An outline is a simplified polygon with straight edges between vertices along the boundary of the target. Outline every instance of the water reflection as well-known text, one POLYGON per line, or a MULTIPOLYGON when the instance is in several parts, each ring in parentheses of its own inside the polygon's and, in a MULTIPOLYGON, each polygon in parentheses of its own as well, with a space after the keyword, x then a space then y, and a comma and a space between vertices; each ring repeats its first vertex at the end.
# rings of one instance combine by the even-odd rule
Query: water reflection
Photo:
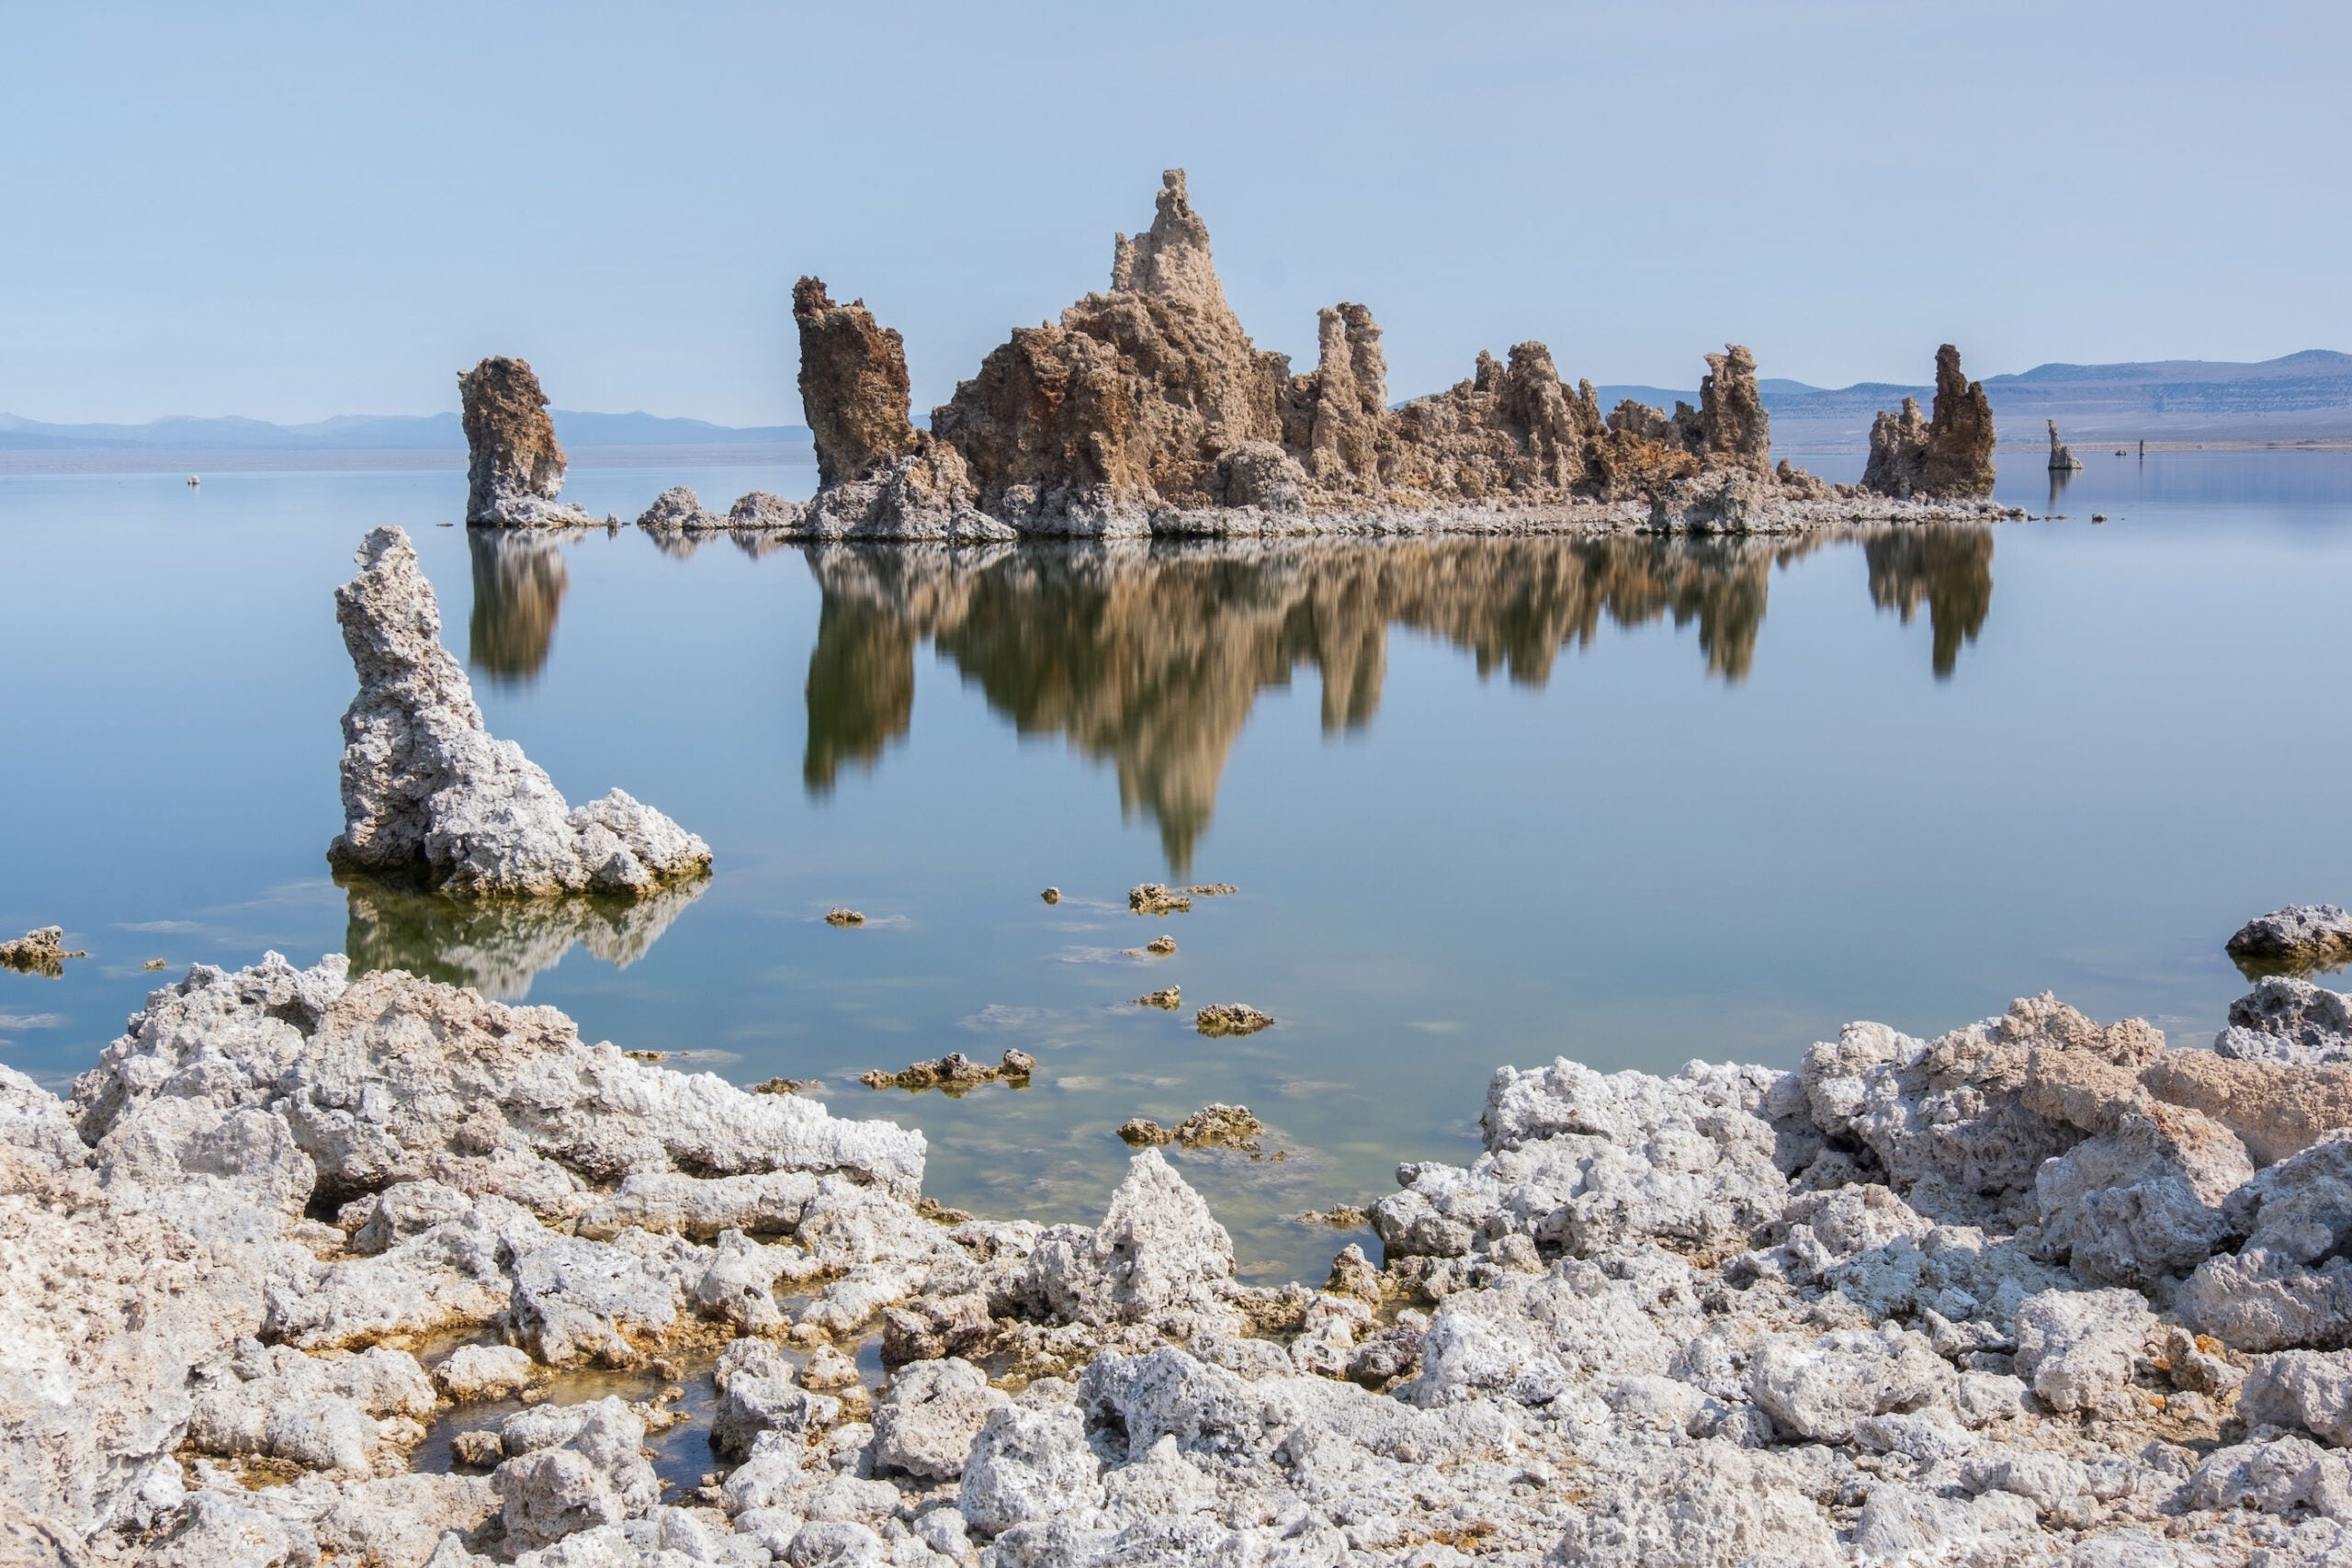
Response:
POLYGON ((1023 734, 1056 734, 1116 769, 1123 807, 1157 821, 1170 864, 1182 874, 1211 816, 1227 759, 1261 689, 1285 685, 1301 664, 1319 670, 1327 733, 1365 725, 1380 705, 1390 626, 1443 639, 1471 655, 1482 677, 1498 669, 1516 683, 1544 686, 1562 649, 1592 644, 1603 625, 1694 624, 1709 672, 1736 683, 1750 671, 1774 569, 1848 541, 1864 546, 1872 602, 1909 618, 1927 604, 1939 679, 1951 674, 1962 641, 1973 640, 1990 606, 1992 536, 1985 529, 1921 527, 1787 539, 1646 536, 1116 546, 811 547, 808 557, 823 598, 807 682, 808 734, 803 776, 812 795, 829 790, 845 761, 870 768, 911 723, 916 645, 927 638, 1023 734))
POLYGON ((1878 608, 1896 610, 1905 625, 1911 623, 1923 599, 1928 608, 1934 675, 1940 681, 1952 675, 1962 641, 1973 643, 1986 618, 1991 603, 1993 537, 1987 530, 1954 527, 1884 529, 1863 540, 1871 597, 1878 608))
POLYGON ((527 683, 537 676, 547 661, 569 576, 558 540, 547 535, 499 529, 469 528, 467 532, 471 566, 472 601, 469 630, 469 665, 472 671, 505 684, 527 683))
POLYGON ((2075 468, 2052 468, 2048 471, 2048 493, 2044 510, 2052 513, 2055 512, 2065 491, 2079 470, 2075 468))
POLYGON ((345 948, 356 974, 393 968, 473 988, 504 1002, 524 999, 537 976, 559 964, 575 943, 619 970, 643 956, 686 907, 703 895, 709 877, 676 884, 639 900, 579 896, 469 902, 398 887, 360 875, 337 874, 349 902, 345 948))

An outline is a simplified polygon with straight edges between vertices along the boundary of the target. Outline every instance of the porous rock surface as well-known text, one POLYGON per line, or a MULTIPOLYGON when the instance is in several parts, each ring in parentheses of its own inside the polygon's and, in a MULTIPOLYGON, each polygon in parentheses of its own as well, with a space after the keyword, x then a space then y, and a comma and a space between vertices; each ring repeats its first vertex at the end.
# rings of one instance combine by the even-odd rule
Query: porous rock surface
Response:
POLYGON ((2318 967, 2352 959, 2352 914, 2336 905, 2306 905, 2285 908, 2250 920, 2229 939, 2225 951, 2241 963, 2318 967))
MULTIPOLYGON (((1670 1078, 1553 1064, 1494 1075, 1473 1166, 1408 1165, 1374 1213, 1387 1267, 1349 1247, 1324 1289, 1242 1285, 1224 1227, 1157 1148, 1137 1153, 1099 1226, 924 1218, 922 1135, 582 1044, 567 1019, 392 972, 350 981, 340 959, 300 971, 274 955, 234 976, 201 966, 162 989, 64 1101, 0 1068, 0 1257, 25 1288, 0 1297, 0 1517, 36 1561, 484 1568, 1012 1564, 2006 1564, 2317 1567, 2352 1550, 2352 1319, 2338 1314, 2352 1216, 2352 1143, 2341 1123, 2285 1155, 2167 1097, 2204 1078, 2144 1023, 2101 1026, 2045 997, 1928 1043, 1865 1023, 1814 1048, 1797 1072, 1694 1065, 1670 1078), (662 1412, 613 1398, 528 1404, 464 1446, 489 1473, 416 1473, 412 1457, 449 1402, 512 1396, 570 1363, 714 1356, 713 1482, 666 1489, 642 1450, 662 1412), (842 1350, 878 1329, 888 1380, 876 1397, 842 1350)), ((2238 1096, 2231 1124, 2259 1128, 2263 1107, 2238 1096)))
POLYGON ((383 526, 368 535, 356 557, 363 570, 336 592, 336 614, 360 686, 343 720, 342 794, 347 822, 328 851, 338 869, 419 880, 444 895, 471 897, 586 892, 634 897, 708 872, 707 844, 618 789, 575 810, 516 744, 489 735, 464 671, 440 642, 437 602, 403 530, 383 526))
POLYGON ((580 509, 559 502, 567 467, 539 383, 527 363, 510 357, 489 357, 470 371, 459 372, 463 426, 469 447, 467 524, 500 526, 580 526, 596 521, 580 509))
MULTIPOLYGON (((1922 446, 1930 479, 1900 490, 1833 486, 1772 458, 1753 355, 1738 344, 1708 355, 1699 407, 1665 412, 1630 401, 1604 413, 1589 382, 1567 383, 1540 342, 1478 355, 1471 377, 1442 391, 1391 406, 1380 328, 1367 306, 1345 301, 1320 310, 1317 367, 1295 375, 1287 355, 1256 347, 1226 298, 1183 170, 1166 171, 1148 231, 1115 237, 1109 287, 1070 304, 1055 321, 1014 329, 920 430, 910 422, 903 341, 857 301, 839 305, 814 277, 795 287, 804 407, 818 449, 821 488, 805 507, 747 497, 733 514, 744 528, 824 538, 1004 539, 1023 536, 1117 537, 1291 534, 1647 529, 1779 532, 1843 522, 1978 519, 2005 515, 1947 470, 1973 448, 1974 428, 1922 446)), ((1992 432, 1979 387, 1973 403, 1986 442, 1992 432)))

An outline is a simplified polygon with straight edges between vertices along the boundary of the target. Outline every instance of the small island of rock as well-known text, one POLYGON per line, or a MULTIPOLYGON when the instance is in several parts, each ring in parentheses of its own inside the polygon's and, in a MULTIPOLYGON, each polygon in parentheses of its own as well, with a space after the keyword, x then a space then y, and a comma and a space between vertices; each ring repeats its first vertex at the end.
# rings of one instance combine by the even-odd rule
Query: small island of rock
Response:
MULTIPOLYGON (((1975 519, 2009 514, 1991 505, 1993 425, 1982 386, 1961 378, 1956 349, 1939 350, 1935 419, 1885 413, 1873 433, 1871 469, 1861 487, 1831 485, 1772 457, 1753 354, 1737 344, 1708 357, 1698 406, 1668 412, 1628 400, 1604 413, 1589 381, 1565 382, 1543 343, 1522 342, 1499 359, 1482 351, 1472 376, 1442 392, 1391 405, 1380 329, 1367 306, 1345 301, 1320 311, 1317 367, 1293 375, 1288 355, 1257 348, 1227 300, 1182 170, 1169 170, 1147 232, 1116 236, 1109 289, 1082 297, 1054 322, 1014 329, 920 430, 912 421, 904 343, 858 300, 837 304, 820 279, 801 277, 793 293, 801 349, 800 388, 820 467, 820 491, 807 504, 747 495, 726 516, 733 529, 822 538, 988 540, 1035 536, 1092 537, 1634 528, 1780 531, 1847 522, 1975 519)), ((722 520, 695 504, 659 506, 641 521, 656 533, 713 527, 722 520)))

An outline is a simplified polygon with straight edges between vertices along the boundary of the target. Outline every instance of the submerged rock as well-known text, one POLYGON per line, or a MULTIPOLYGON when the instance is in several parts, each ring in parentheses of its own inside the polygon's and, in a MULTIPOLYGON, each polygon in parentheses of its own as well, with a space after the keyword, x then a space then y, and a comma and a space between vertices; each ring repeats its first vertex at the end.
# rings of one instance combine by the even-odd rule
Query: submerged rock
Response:
POLYGON ((1199 1033, 1210 1036, 1243 1035, 1261 1032, 1276 1022, 1271 1016, 1247 1004, 1238 1003, 1217 1003, 1204 1007, 1196 1012, 1195 1026, 1199 1033))
POLYGON ((1159 915, 1188 911, 1193 905, 1189 892, 1175 892, 1163 884, 1148 883, 1136 886, 1129 890, 1128 902, 1131 911, 1140 915, 1159 915))
POLYGON ((370 532, 357 555, 361 572, 336 592, 336 612, 361 687, 343 719, 345 746, 340 769, 346 825, 328 851, 338 869, 416 879, 447 896, 472 897, 586 892, 642 897, 664 884, 707 873, 711 856, 706 842, 618 789, 574 810, 516 744, 489 736, 463 671, 440 644, 438 606, 403 530, 390 526, 370 532))
POLYGON ((459 377, 463 425, 469 446, 469 491, 465 522, 470 525, 517 526, 579 526, 595 522, 584 511, 559 502, 567 464, 546 408, 548 400, 528 364, 517 358, 490 357, 459 377))
POLYGON ((1228 1146, 1250 1152, 1257 1152, 1265 1125, 1245 1106, 1211 1104, 1182 1120, 1174 1127, 1164 1127, 1146 1118, 1133 1118, 1118 1129, 1118 1136, 1132 1146, 1164 1145, 1172 1143, 1187 1147, 1228 1146))
POLYGON ((85 952, 66 950, 62 944, 62 927, 51 926, 32 930, 20 938, 0 942, 0 966, 55 977, 62 976, 63 961, 86 956, 85 952))
POLYGON ((899 1088, 912 1089, 937 1088, 952 1093, 1000 1079, 1025 1083, 1035 1072, 1036 1061, 1033 1055, 1010 1047, 996 1066, 985 1066, 956 1052, 937 1059, 919 1062, 894 1073, 877 1069, 861 1075, 859 1081, 871 1089, 899 1088))
POLYGON ((1923 421, 1915 399, 1905 398, 1900 414, 1881 412, 1873 424, 1862 487, 1892 497, 1966 498, 1988 496, 1993 489, 1995 433, 1991 410, 1981 383, 1968 381, 1962 372, 1958 349, 1948 344, 1938 348, 1933 418, 1923 421))

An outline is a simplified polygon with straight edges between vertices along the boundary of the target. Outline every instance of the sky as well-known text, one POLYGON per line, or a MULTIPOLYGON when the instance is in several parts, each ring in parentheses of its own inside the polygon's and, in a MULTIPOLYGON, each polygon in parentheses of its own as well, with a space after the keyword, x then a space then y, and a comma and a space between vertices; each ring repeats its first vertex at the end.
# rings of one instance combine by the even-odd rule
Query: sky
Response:
POLYGON ((1161 168, 1185 166, 1232 302, 1258 343, 1312 367, 1318 306, 1367 303, 1385 329, 1393 398, 1437 389, 1466 375, 1478 350, 1541 338, 1569 378, 1693 387, 1704 352, 1730 340, 1754 347, 1762 374, 1826 385, 1928 379, 1936 344, 1955 341, 1979 376, 2057 361, 2267 357, 2307 347, 2352 348, 2352 203, 2344 198, 2352 7, 2316 5, 1797 3, 1061 5, 663 5, 139 6, 12 1, 0 80, 0 411, 62 423, 231 412, 283 421, 455 409, 455 371, 491 353, 527 357, 558 406, 768 424, 800 422, 789 288, 809 272, 905 334, 918 412, 944 399, 1012 325, 1044 321, 1107 277, 1114 231, 1148 227, 1161 168))

